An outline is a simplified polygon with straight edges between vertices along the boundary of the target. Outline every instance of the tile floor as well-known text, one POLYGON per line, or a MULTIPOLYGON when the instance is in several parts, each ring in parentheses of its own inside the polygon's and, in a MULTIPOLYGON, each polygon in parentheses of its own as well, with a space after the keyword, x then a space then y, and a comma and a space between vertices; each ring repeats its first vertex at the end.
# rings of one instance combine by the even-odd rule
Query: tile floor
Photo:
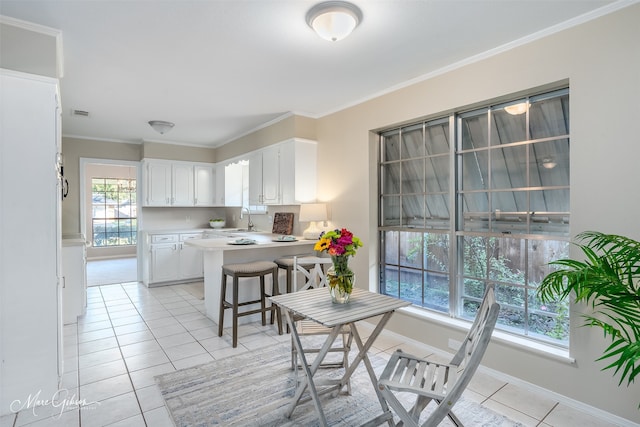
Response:
MULTIPOLYGON (((55 426, 93 426, 160 427, 173 425, 154 380, 156 375, 263 347, 269 344, 289 339, 289 335, 278 336, 275 328, 251 324, 240 327, 238 348, 232 349, 229 331, 222 337, 217 337, 217 326, 204 316, 204 303, 181 285, 148 289, 138 282, 92 287, 88 289, 88 312, 75 324, 64 326, 65 371, 63 386, 73 396, 86 402, 100 402, 99 405, 89 404, 80 410, 45 406, 0 418, 0 427, 29 425, 34 427, 55 426)), ((601 427, 614 426, 604 420, 599 420, 543 396, 533 394, 515 385, 503 382, 479 372, 475 376, 464 397, 472 399, 527 426, 583 427, 596 426, 601 427)), ((390 354, 399 344, 407 351, 428 354, 424 348, 409 348, 395 337, 382 334, 376 342, 374 352, 390 354)))

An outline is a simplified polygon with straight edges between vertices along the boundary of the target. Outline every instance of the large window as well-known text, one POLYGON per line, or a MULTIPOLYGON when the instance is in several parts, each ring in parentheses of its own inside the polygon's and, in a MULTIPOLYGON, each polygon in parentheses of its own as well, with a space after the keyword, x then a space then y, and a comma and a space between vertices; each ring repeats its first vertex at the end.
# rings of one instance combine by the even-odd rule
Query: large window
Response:
POLYGON ((112 246, 135 245, 137 241, 137 234, 136 179, 92 178, 92 224, 93 246, 98 247, 112 246))
POLYGON ((535 296, 537 285, 549 271, 548 262, 568 255, 569 215, 569 98, 568 88, 456 114, 383 132, 380 141, 380 186, 379 217, 381 293, 409 300, 415 305, 465 319, 472 319, 487 285, 494 284, 501 309, 498 327, 517 334, 561 345, 568 345, 568 309, 566 301, 543 305, 535 296))

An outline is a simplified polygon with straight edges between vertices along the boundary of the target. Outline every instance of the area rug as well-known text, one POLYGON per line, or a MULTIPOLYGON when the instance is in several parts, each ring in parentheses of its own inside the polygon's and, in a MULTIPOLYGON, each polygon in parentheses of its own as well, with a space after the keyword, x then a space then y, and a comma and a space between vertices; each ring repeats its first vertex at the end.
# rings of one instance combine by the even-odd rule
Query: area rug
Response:
MULTIPOLYGON (((258 350, 154 377, 176 427, 235 426, 318 426, 319 422, 312 402, 305 403, 295 409, 290 420, 285 417, 285 410, 293 395, 296 382, 295 374, 290 368, 290 344, 287 342, 258 350)), ((381 408, 365 368, 361 364, 351 379, 352 395, 342 394, 333 398, 328 393, 320 397, 328 424, 332 426, 357 426, 381 414, 381 408)), ((458 401, 454 408, 455 413, 466 426, 512 427, 522 425, 464 398, 458 401)), ((382 357, 371 356, 372 365, 378 374, 387 362, 382 357)), ((327 377, 341 374, 335 370, 327 369, 319 371, 327 377)), ((447 419, 440 425, 449 426, 454 425, 447 419)), ((427 408, 426 414, 433 408, 427 408)))

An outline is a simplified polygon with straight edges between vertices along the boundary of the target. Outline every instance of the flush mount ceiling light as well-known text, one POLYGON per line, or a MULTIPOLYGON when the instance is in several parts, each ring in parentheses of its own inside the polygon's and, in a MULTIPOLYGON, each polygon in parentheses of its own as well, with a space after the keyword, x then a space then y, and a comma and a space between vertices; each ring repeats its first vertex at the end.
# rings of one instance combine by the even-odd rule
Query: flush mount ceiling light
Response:
POLYGON ((308 25, 321 37, 330 41, 337 41, 345 38, 351 33, 362 20, 362 12, 358 7, 348 2, 340 1, 327 1, 314 6, 307 12, 306 19, 308 25))
POLYGON ((542 166, 547 169, 552 169, 557 166, 557 164, 552 158, 548 157, 547 157, 542 160, 542 166))
POLYGON ((515 104, 504 107, 504 109, 508 114, 513 115, 519 115, 525 113, 529 104, 527 103, 529 102, 523 102, 521 103, 515 104))
POLYGON ((165 121, 153 120, 148 122, 151 127, 156 131, 161 134, 164 134, 168 132, 174 127, 174 123, 169 122, 165 121))

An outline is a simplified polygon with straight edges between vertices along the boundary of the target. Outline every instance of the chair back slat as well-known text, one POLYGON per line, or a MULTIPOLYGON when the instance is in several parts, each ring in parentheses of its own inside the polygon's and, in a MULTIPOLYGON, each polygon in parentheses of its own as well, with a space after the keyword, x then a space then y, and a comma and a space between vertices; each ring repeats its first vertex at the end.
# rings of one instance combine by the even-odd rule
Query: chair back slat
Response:
POLYGON ((406 384, 411 384, 412 379, 414 378, 414 374, 416 370, 416 366, 418 361, 414 360, 412 360, 408 363, 404 372, 403 379, 402 377, 401 383, 406 384))
POLYGON ((417 387, 423 387, 425 383, 425 371, 426 373, 428 366, 429 368, 429 364, 421 362, 420 360, 418 368, 416 371, 415 379, 414 384, 417 387))
POLYGON ((306 257, 294 257, 292 275, 293 273, 293 291, 300 291, 314 288, 318 288, 327 286, 327 279, 325 271, 332 262, 330 258, 304 256, 306 257))

